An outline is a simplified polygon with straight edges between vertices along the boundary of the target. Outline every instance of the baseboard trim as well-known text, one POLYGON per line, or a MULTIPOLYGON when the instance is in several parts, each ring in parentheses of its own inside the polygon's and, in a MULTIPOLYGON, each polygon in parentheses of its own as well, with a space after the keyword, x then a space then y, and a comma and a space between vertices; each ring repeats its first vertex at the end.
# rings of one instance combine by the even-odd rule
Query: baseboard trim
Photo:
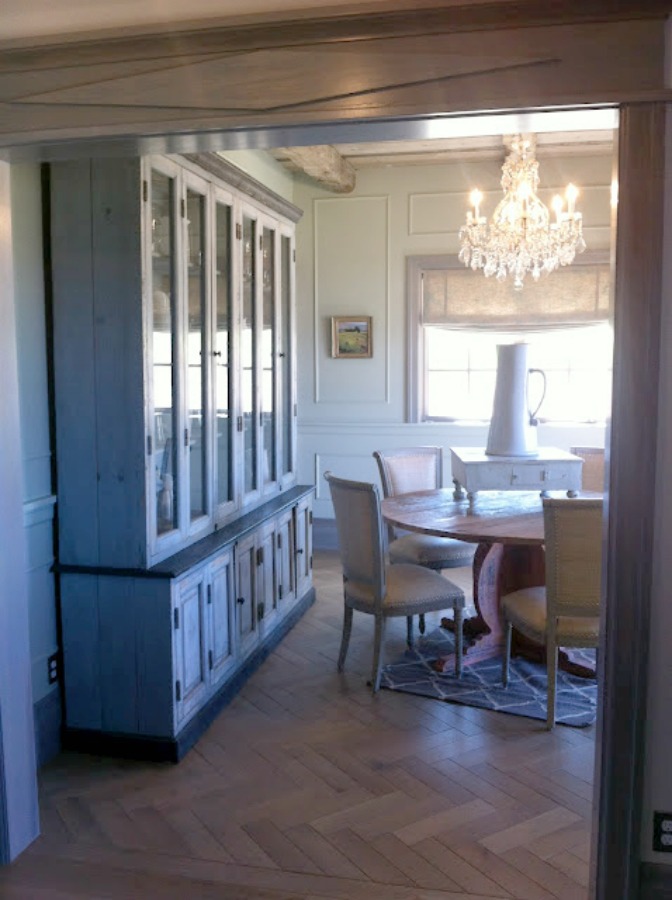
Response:
POLYGON ((335 519, 314 518, 313 523, 313 545, 314 549, 323 550, 337 550, 339 545, 335 519))
POLYGON ((62 709, 60 692, 58 690, 53 690, 36 703, 33 708, 34 715, 36 765, 38 769, 56 756, 61 750, 62 709))
POLYGON ((639 900, 672 900, 672 866, 658 863, 641 863, 640 868, 639 900))
POLYGON ((236 696, 249 678, 259 667, 315 601, 315 590, 311 587, 286 617, 240 668, 174 738, 114 733, 86 729, 66 728, 63 735, 63 745, 65 749, 105 756, 128 758, 158 762, 179 762, 211 725, 217 716, 236 696))

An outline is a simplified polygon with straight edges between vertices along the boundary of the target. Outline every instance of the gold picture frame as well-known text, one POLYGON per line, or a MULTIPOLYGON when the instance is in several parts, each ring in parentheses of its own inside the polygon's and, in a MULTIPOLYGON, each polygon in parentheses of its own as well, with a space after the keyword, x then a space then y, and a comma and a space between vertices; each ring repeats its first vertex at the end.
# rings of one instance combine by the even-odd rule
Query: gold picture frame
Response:
POLYGON ((372 358, 372 316, 333 316, 331 320, 332 358, 372 358))

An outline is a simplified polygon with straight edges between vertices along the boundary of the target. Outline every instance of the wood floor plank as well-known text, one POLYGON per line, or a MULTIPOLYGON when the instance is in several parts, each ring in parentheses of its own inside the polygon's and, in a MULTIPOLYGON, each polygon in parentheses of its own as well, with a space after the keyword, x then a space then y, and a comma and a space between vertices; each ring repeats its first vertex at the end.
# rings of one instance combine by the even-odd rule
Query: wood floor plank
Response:
POLYGON ((579 822, 579 817, 568 810, 557 808, 532 817, 528 820, 482 840, 482 844, 492 852, 500 854, 506 853, 515 848, 526 845, 532 840, 541 835, 545 835, 579 822))
MULTIPOLYGON (((538 883, 527 876, 524 872, 512 865, 505 859, 489 851, 483 846, 470 842, 459 843, 454 839, 450 844, 454 852, 471 864, 497 884, 511 896, 521 900, 552 900, 553 895, 538 883)), ((565 900, 570 900, 569 894, 565 900)))
POLYGON ((309 825, 304 824, 292 827, 287 832, 288 837, 314 862, 324 874, 340 878, 351 878, 360 879, 364 877, 364 873, 342 853, 331 842, 309 825))
POLYGON ((413 848, 406 845, 393 834, 382 834, 372 839, 372 844, 375 849, 398 867, 420 888, 429 889, 445 890, 449 884, 455 884, 451 878, 449 882, 445 873, 432 864, 413 848))
POLYGON ((286 837, 274 823, 268 820, 251 822, 244 826, 246 832, 264 851, 276 864, 280 869, 288 871, 321 874, 321 869, 290 840, 286 837))
POLYGON ((374 848, 373 844, 365 841, 347 827, 329 834, 329 840, 348 858, 372 880, 379 883, 394 885, 412 885, 412 880, 396 866, 374 848))
POLYGON ((460 805, 425 816, 410 824, 394 830, 394 835, 405 844, 412 845, 448 830, 461 827, 469 821, 489 816, 494 812, 494 808, 480 799, 476 799, 460 805))

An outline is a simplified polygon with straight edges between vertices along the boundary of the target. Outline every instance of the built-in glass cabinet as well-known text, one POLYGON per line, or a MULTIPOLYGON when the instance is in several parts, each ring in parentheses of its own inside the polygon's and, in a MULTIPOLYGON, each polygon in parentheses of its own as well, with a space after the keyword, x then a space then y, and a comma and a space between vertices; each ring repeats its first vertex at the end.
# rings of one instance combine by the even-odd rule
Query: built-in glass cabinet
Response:
MULTIPOLYGON (((89 226, 86 234, 79 218, 63 231, 63 252, 57 254, 56 267, 60 320, 89 328, 79 355, 88 359, 90 341, 91 384, 79 383, 68 358, 59 361, 58 378, 69 380, 63 396, 95 415, 105 436, 96 438, 90 481, 83 483, 75 461, 71 475, 81 497, 71 501, 80 521, 91 519, 91 545, 74 546, 69 563, 145 567, 155 564, 295 483, 295 374, 293 370, 294 225, 301 212, 264 188, 246 190, 252 182, 240 173, 227 181, 234 168, 212 154, 199 157, 147 157, 135 160, 93 160, 53 165, 52 176, 57 231, 65 224, 59 206, 74 203, 89 226), (110 541, 101 538, 123 506, 125 528, 110 541), (90 281, 70 265, 74 248, 90 274, 90 281)), ((64 334, 61 345, 69 358, 71 339, 64 334)), ((80 447, 68 423, 68 445, 80 447)), ((69 487, 67 463, 63 478, 69 487)))
POLYGON ((207 154, 196 158, 91 159, 53 164, 51 171, 55 409, 58 468, 59 558, 66 746, 177 761, 313 600, 311 543, 313 487, 295 484, 294 226, 300 211, 220 159, 207 154))

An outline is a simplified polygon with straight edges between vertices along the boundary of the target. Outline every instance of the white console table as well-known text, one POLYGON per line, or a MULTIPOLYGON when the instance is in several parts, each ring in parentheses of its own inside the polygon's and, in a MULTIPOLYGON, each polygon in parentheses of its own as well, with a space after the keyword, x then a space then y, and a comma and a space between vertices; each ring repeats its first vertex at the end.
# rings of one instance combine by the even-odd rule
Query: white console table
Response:
POLYGON ((470 500, 478 491, 539 490, 542 496, 553 490, 564 490, 571 498, 581 490, 583 460, 579 457, 557 448, 539 448, 537 455, 528 457, 495 456, 487 455, 483 448, 459 448, 451 448, 452 475, 455 487, 454 496, 456 500, 464 498, 464 490, 470 500))

